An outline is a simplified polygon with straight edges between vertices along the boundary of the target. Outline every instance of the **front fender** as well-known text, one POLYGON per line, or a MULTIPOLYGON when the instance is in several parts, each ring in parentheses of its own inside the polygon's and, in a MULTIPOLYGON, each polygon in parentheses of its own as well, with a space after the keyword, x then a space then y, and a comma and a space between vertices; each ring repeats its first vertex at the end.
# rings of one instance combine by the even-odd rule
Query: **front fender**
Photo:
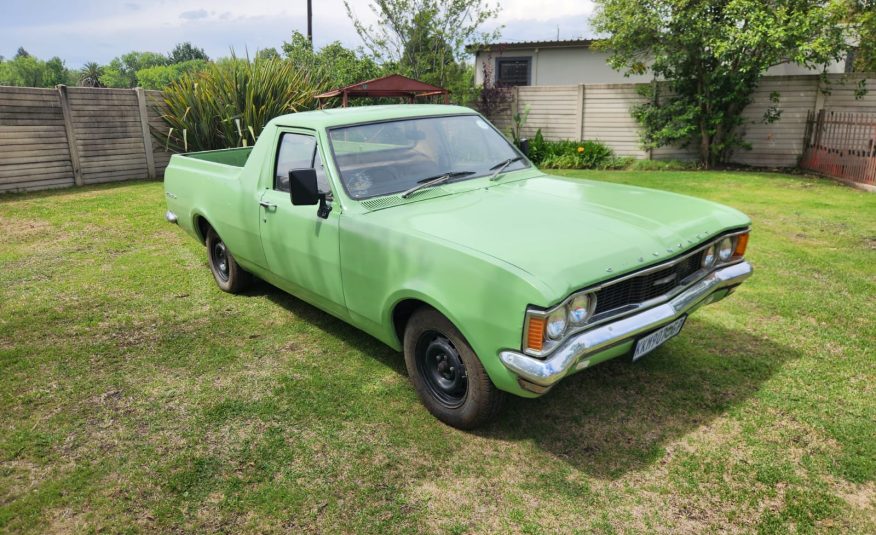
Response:
POLYGON ((514 266, 460 246, 406 230, 388 229, 381 225, 371 225, 368 217, 352 217, 342 222, 341 247, 341 260, 346 303, 352 322, 396 349, 401 349, 401 342, 396 334, 392 317, 394 308, 405 299, 417 299, 438 310, 457 327, 479 358, 497 388, 522 394, 515 378, 499 360, 499 350, 520 347, 526 305, 544 300, 543 288, 514 266))
POLYGON ((468 341, 468 336, 465 328, 461 323, 452 310, 445 306, 437 297, 441 293, 435 288, 421 287, 423 288, 409 288, 401 289, 391 294, 388 298, 384 306, 384 313, 381 322, 384 325, 390 325, 397 344, 395 348, 401 350, 403 347, 403 341, 396 332, 393 317, 396 309, 403 301, 414 300, 419 301, 437 310, 454 324, 468 341))

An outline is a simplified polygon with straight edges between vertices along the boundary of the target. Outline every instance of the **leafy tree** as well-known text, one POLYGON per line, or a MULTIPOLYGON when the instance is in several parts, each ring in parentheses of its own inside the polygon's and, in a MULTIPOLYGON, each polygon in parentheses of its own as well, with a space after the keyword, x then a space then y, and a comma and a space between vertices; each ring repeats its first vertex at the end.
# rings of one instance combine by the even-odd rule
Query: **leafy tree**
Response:
POLYGON ((287 59, 298 68, 311 70, 332 87, 341 87, 380 76, 381 70, 375 61, 360 51, 352 50, 345 47, 338 41, 332 42, 316 51, 306 36, 297 31, 292 34, 290 41, 284 42, 282 46, 283 52, 287 59))
POLYGON ((46 71, 45 63, 25 52, 24 54, 16 54, 15 58, 10 62, 10 68, 12 75, 12 85, 28 87, 44 87, 44 83, 46 71))
POLYGON ((60 84, 69 84, 74 78, 71 72, 66 67, 64 63, 59 57, 55 56, 45 62, 45 66, 43 82, 44 87, 53 87, 60 84))
POLYGON ((442 86, 446 84, 448 80, 458 77, 460 67, 457 63, 454 51, 450 44, 436 27, 436 12, 430 9, 419 12, 413 16, 409 38, 405 43, 399 65, 404 73, 420 80, 442 86))
POLYGON ((175 81, 181 78, 184 74, 201 72, 207 68, 208 62, 200 59, 195 59, 166 65, 158 65, 138 70, 136 76, 138 85, 146 89, 150 89, 161 90, 175 81))
POLYGON ((118 57, 114 58, 104 70, 104 74, 100 77, 100 81, 105 87, 118 88, 131 88, 137 86, 137 73, 139 70, 162 65, 166 65, 170 62, 167 57, 161 54, 153 52, 145 52, 133 51, 118 57))
POLYGON ((652 84, 650 90, 651 102, 633 108, 633 115, 643 127, 643 143, 650 148, 679 143, 696 145, 703 165, 709 167, 724 161, 734 148, 746 146, 737 128, 742 124, 741 115, 764 72, 770 67, 787 61, 816 68, 841 58, 846 48, 847 28, 840 24, 841 0, 598 0, 593 25, 597 32, 609 35, 602 45, 611 52, 609 62, 614 68, 635 74, 650 72, 665 84, 652 84))
POLYGON ((262 49, 256 52, 256 59, 270 60, 271 59, 280 59, 281 57, 279 53, 276 48, 271 47, 271 48, 262 49))
POLYGON ((97 88, 104 87, 100 80, 100 78, 103 74, 104 69, 97 62, 87 62, 79 72, 79 85, 85 87, 90 87, 97 88))
POLYGON ((432 84, 448 88, 457 103, 470 105, 478 98, 474 83, 474 69, 466 60, 464 45, 473 41, 486 41, 498 38, 499 30, 486 33, 480 30, 481 26, 498 15, 498 5, 493 5, 484 0, 372 0, 369 7, 378 17, 378 27, 367 26, 354 16, 349 0, 345 0, 345 6, 357 32, 375 57, 382 61, 385 71, 395 71, 432 84))
POLYGON ((11 61, 7 61, 2 57, 0 57, 0 86, 5 85, 9 86, 15 84, 12 84, 12 75, 10 65, 11 61))
POLYGON ((349 0, 344 0, 345 8, 358 34, 370 51, 380 60, 400 62, 412 45, 421 52, 429 39, 439 39, 435 43, 435 49, 441 58, 448 52, 454 60, 463 60, 465 44, 479 40, 489 40, 498 37, 498 30, 487 33, 480 31, 481 26, 498 15, 499 7, 484 0, 370 0, 368 8, 378 16, 378 23, 376 27, 365 24, 354 14, 349 0))
POLYGON ((312 43, 308 38, 298 31, 294 31, 289 41, 284 41, 282 47, 283 53, 287 59, 291 60, 294 65, 299 66, 311 66, 316 60, 316 55, 312 43))
POLYGON ((184 42, 176 45, 172 51, 168 55, 169 62, 173 64, 186 62, 196 60, 209 61, 209 58, 202 48, 198 48, 192 45, 191 42, 184 42))
POLYGON ((853 70, 859 72, 876 72, 876 0, 848 0, 848 7, 849 13, 847 19, 856 34, 857 45, 853 52, 853 70))
POLYGON ((62 60, 58 57, 54 57, 47 61, 43 61, 21 48, 12 60, 0 62, 0 85, 5 85, 31 87, 52 87, 58 84, 69 84, 73 78, 62 60))
POLYGON ((343 86, 375 78, 381 75, 380 68, 372 58, 343 46, 338 40, 322 47, 317 54, 320 65, 325 73, 335 86, 343 86))

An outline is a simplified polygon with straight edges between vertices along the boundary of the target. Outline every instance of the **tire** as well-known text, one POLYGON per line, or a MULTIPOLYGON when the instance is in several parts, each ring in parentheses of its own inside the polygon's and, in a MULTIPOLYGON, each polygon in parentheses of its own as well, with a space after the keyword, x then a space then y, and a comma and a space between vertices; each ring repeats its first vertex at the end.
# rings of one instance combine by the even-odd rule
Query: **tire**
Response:
POLYGON ((241 292, 251 285, 252 279, 251 275, 242 269, 217 233, 211 228, 207 232, 206 243, 209 267, 220 290, 234 294, 241 292))
POLYGON ((449 425, 464 430, 477 428, 495 419, 503 405, 505 394, 494 386, 477 356, 454 325, 436 310, 424 307, 413 313, 406 326, 404 336, 404 356, 409 377, 423 404, 435 417, 449 425))

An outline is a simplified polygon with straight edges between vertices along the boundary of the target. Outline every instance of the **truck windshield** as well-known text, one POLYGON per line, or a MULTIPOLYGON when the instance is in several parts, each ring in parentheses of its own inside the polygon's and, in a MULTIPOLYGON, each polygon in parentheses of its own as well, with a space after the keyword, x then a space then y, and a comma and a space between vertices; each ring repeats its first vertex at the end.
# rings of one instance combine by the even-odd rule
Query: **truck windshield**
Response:
MULTIPOLYGON (((496 163, 521 156, 514 147, 499 133, 478 115, 459 115, 457 116, 427 117, 366 124, 330 129, 329 135, 336 164, 346 192, 356 200, 408 191, 427 178, 460 172, 452 180, 463 180, 492 174, 496 163)), ((507 165, 506 172, 530 166, 524 158, 507 165)))

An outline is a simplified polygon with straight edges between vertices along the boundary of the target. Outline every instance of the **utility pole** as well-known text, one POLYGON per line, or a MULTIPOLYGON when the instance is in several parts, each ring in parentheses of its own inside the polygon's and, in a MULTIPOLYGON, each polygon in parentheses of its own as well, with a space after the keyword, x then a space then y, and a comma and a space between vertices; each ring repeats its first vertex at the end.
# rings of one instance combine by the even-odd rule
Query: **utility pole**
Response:
POLYGON ((313 41, 312 28, 312 0, 307 0, 307 36, 312 46, 313 41))

